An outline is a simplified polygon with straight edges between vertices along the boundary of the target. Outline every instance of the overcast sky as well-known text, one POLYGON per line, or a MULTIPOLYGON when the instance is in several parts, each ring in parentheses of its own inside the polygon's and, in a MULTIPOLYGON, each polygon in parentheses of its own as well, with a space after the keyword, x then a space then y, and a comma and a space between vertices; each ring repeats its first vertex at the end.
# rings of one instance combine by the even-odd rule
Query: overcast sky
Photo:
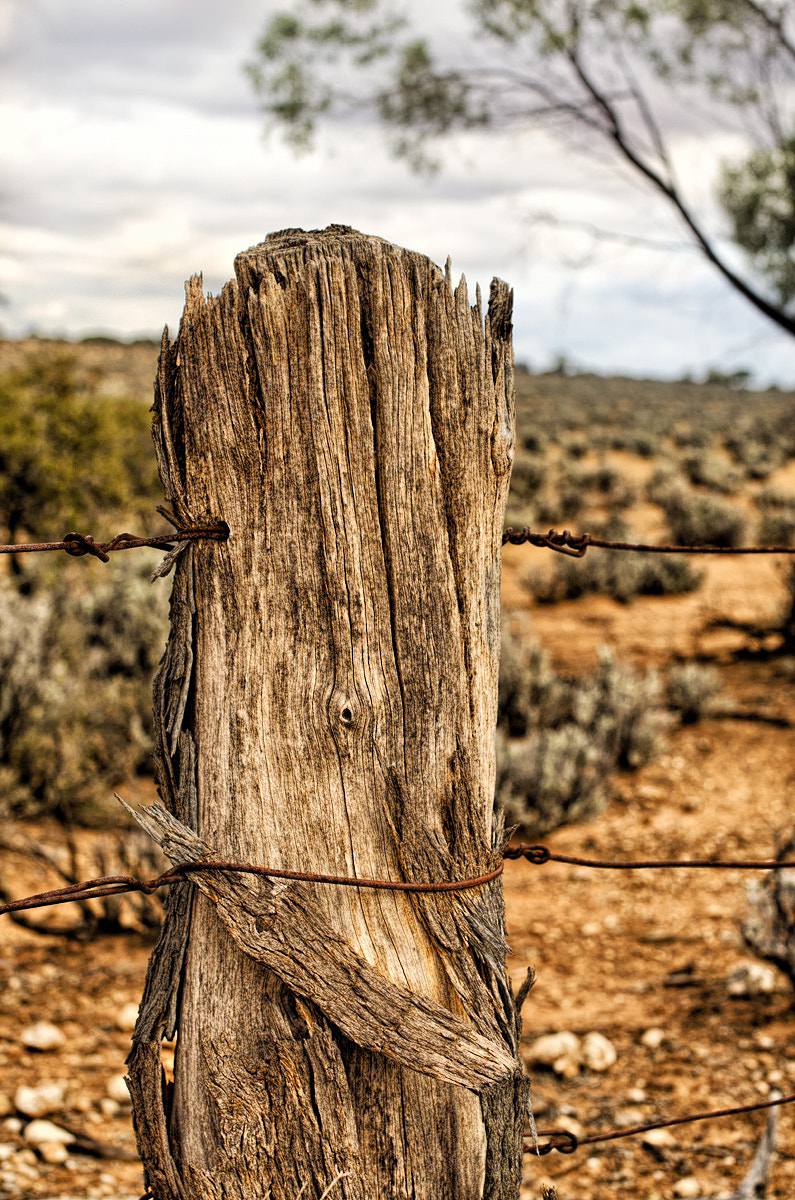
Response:
MULTIPOLYGON (((320 228, 338 221, 427 254, 441 265, 450 254, 454 272, 487 291, 493 274, 515 287, 515 357, 541 370, 562 355, 582 369, 666 377, 750 367, 759 381, 795 386, 795 343, 735 296, 697 254, 680 246, 666 251, 594 239, 582 229, 538 223, 533 214, 550 211, 557 219, 684 243, 673 219, 639 187, 595 158, 583 158, 542 134, 459 137, 444 155, 444 169, 432 179, 418 178, 389 156, 378 128, 345 126, 325 135, 313 153, 298 159, 274 137, 265 141, 257 104, 241 67, 269 15, 290 5, 285 0, 0 0, 3 67, 0 101, 0 290, 5 298, 0 327, 9 336, 110 334, 121 337, 158 336, 165 322, 176 333, 186 277, 202 270, 206 288, 214 292, 231 276, 234 254, 286 226, 320 228)), ((683 179, 706 213, 719 156, 743 149, 727 132, 681 129, 674 147, 683 179)), ((462 4, 439 0, 432 6, 435 22, 460 35, 462 4)), ((412 0, 409 5, 422 13, 428 3, 412 0)))

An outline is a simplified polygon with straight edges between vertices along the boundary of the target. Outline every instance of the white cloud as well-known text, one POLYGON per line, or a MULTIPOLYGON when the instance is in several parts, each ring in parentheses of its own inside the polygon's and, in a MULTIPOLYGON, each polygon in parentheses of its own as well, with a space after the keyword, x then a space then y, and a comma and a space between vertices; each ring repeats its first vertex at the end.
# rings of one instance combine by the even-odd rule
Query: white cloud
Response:
MULTIPOLYGON (((694 254, 667 254, 595 239, 582 223, 670 241, 683 238, 670 212, 598 151, 582 160, 541 132, 515 139, 500 133, 462 135, 445 151, 443 171, 431 180, 416 178, 391 158, 378 128, 349 122, 324 139, 322 149, 297 160, 276 138, 263 141, 259 113, 241 69, 268 14, 283 6, 276 0, 85 0, 19 0, 7 6, 5 85, 0 103, 0 155, 5 186, 0 208, 0 289, 11 301, 0 317, 12 336, 30 328, 76 336, 101 329, 122 336, 152 334, 179 321, 184 278, 201 269, 208 289, 216 292, 231 274, 234 255, 278 228, 348 223, 453 264, 487 292, 492 274, 500 275, 516 288, 516 355, 543 367, 558 352, 602 369, 673 375, 717 364, 756 366, 763 377, 795 380, 795 347, 719 283, 711 268, 694 254), (548 209, 565 223, 556 228, 531 223, 530 214, 548 209)), ((678 166, 696 203, 709 213, 717 158, 741 145, 720 131, 677 139, 678 166)), ((456 0, 446 0, 433 16, 438 28, 461 8, 456 0)))

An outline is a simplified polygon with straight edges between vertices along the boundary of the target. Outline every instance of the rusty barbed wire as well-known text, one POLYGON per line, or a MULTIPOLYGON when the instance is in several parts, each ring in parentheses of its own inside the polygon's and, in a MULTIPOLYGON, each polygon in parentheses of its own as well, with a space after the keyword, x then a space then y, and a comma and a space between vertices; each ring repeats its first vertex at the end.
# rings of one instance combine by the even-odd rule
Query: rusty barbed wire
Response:
POLYGON ((628 861, 593 859, 560 854, 551 851, 544 845, 522 843, 517 846, 504 848, 503 859, 524 859, 534 865, 542 865, 548 862, 556 862, 599 869, 628 870, 669 868, 771 870, 795 866, 795 860, 732 860, 718 861, 706 859, 698 860, 674 860, 664 859, 628 861))
POLYGON ((502 875, 505 860, 524 859, 534 865, 556 862, 593 868, 626 870, 676 868, 773 870, 795 866, 795 860, 663 860, 619 861, 591 859, 553 853, 547 846, 523 843, 517 846, 504 848, 501 862, 489 872, 462 880, 419 882, 354 877, 305 872, 218 860, 199 860, 177 864, 160 875, 147 880, 122 875, 99 877, 0 904, 0 914, 138 891, 149 895, 161 887, 189 881, 191 872, 215 870, 253 874, 269 878, 380 890, 401 891, 411 893, 438 893, 470 890, 491 882, 502 875))
POLYGON ((272 868, 249 864, 212 860, 199 860, 175 865, 161 875, 144 881, 131 876, 107 876, 81 882, 0 904, 0 915, 10 912, 49 906, 135 891, 151 894, 162 886, 189 881, 189 872, 214 870, 245 873, 293 881, 321 883, 369 889, 409 892, 449 892, 472 889, 492 881, 502 873, 504 863, 481 875, 457 881, 417 882, 349 877, 272 868))
MULTIPOLYGON (((765 554, 795 554, 795 546, 789 545, 732 547, 705 545, 650 544, 615 541, 594 537, 589 533, 575 534, 565 529, 559 533, 554 527, 545 533, 535 533, 525 526, 519 530, 509 526, 502 534, 502 544, 522 545, 526 543, 541 548, 546 548, 571 557, 583 558, 589 546, 611 550, 657 553, 744 555, 765 554)), ((124 532, 105 542, 96 542, 92 536, 73 532, 67 533, 60 542, 19 543, 0 545, 0 554, 19 554, 62 550, 74 557, 90 555, 108 563, 108 553, 146 546, 171 550, 176 542, 207 539, 214 540, 225 540, 229 531, 225 523, 185 528, 178 528, 172 533, 147 537, 140 537, 124 532)))
POLYGON ((525 1152, 531 1151, 543 1156, 550 1153, 554 1150, 567 1155, 572 1154, 582 1146, 641 1134, 656 1129, 746 1113, 770 1108, 795 1102, 795 1093, 770 1100, 746 1105, 694 1114, 646 1123, 621 1130, 614 1130, 607 1133, 579 1136, 563 1128, 537 1130, 537 1137, 552 1139, 545 1144, 525 1145, 525 1152))
POLYGON ((174 543, 200 539, 225 540, 228 535, 228 527, 224 524, 213 524, 195 527, 177 528, 172 532, 151 537, 141 537, 125 532, 118 534, 107 542, 96 542, 92 536, 69 531, 60 542, 22 543, 0 545, 0 554, 17 554, 61 550, 73 557, 94 556, 107 564, 111 552, 143 547, 152 547, 169 551, 174 549, 174 543))
POLYGON ((546 533, 535 533, 525 526, 520 529, 509 527, 502 534, 502 544, 520 545, 527 543, 536 547, 550 549, 571 557, 583 558, 589 546, 611 550, 659 553, 744 555, 759 554, 795 554, 795 545, 729 547, 710 545, 685 545, 633 543, 609 540, 595 537, 588 533, 574 534, 567 530, 560 532, 553 527, 546 533))

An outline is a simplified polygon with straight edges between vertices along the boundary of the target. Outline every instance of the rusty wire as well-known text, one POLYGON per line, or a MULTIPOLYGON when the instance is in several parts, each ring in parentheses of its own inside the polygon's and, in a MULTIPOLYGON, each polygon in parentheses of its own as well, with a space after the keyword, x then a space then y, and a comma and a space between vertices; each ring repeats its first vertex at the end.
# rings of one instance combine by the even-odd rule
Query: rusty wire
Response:
POLYGON ((795 867, 795 860, 729 860, 725 861, 703 860, 649 860, 627 861, 592 859, 554 853, 547 846, 522 843, 514 847, 506 847, 503 852, 503 859, 523 859, 535 865, 542 865, 548 862, 554 862, 600 869, 627 870, 672 868, 764 870, 773 870, 786 867, 795 867))
POLYGON ((601 539, 588 533, 574 534, 567 530, 560 532, 552 528, 545 534, 533 532, 525 525, 520 530, 509 526, 502 534, 502 544, 520 545, 526 543, 542 548, 547 548, 571 557, 582 558, 590 546, 611 550, 659 553, 744 555, 755 554, 795 554, 795 545, 731 547, 708 545, 686 545, 633 543, 601 539))
POLYGON ((584 858, 554 853, 547 846, 522 843, 504 849, 502 862, 486 873, 461 880, 422 882, 365 878, 296 871, 220 860, 199 860, 177 864, 160 875, 148 880, 123 875, 99 877, 0 904, 0 914, 137 891, 150 894, 161 887, 188 881, 191 872, 212 870, 252 874, 270 878, 371 889, 419 893, 439 893, 469 890, 485 885, 500 876, 507 859, 524 859, 535 866, 553 862, 600 869, 631 870, 673 868, 772 870, 795 866, 795 860, 661 860, 619 861, 584 858))
POLYGON ((212 860, 200 860, 175 865, 161 875, 145 881, 131 876, 109 876, 97 878, 0 904, 0 915, 8 912, 55 905, 136 891, 151 894, 160 887, 187 881, 191 871, 207 871, 214 870, 246 873, 286 880, 329 884, 370 889, 399 891, 412 893, 425 892, 438 893, 472 889, 490 882, 498 877, 503 869, 503 863, 479 876, 456 881, 422 882, 361 878, 295 871, 240 863, 212 860))
POLYGON ((716 1110, 647 1123, 620 1130, 615 1130, 602 1134, 594 1134, 581 1137, 565 1129, 546 1129, 537 1131, 537 1137, 552 1139, 546 1143, 537 1145, 529 1144, 525 1146, 525 1152, 531 1151, 541 1155, 549 1154, 554 1150, 566 1155, 572 1154, 581 1146, 638 1135, 652 1130, 710 1119, 741 1114, 795 1102, 795 1093, 775 1099, 726 1109, 716 1110))
MULTIPOLYGON (((149 881, 127 876, 108 876, 73 884, 47 892, 0 904, 0 914, 133 891, 150 894, 162 886, 188 881, 191 871, 215 870, 247 873, 281 879, 406 892, 454 892, 477 887, 491 882, 502 873, 505 860, 522 858, 536 865, 554 861, 566 864, 607 869, 692 868, 753 869, 777 869, 795 865, 787 860, 713 862, 708 860, 652 860, 629 862, 587 859, 553 853, 546 846, 523 843, 517 846, 505 848, 502 861, 490 871, 479 876, 457 881, 415 882, 347 877, 295 871, 215 860, 203 860, 178 864, 149 881)), ((580 1137, 565 1129, 542 1129, 536 1135, 549 1140, 525 1145, 524 1149, 543 1156, 555 1151, 569 1156, 582 1146, 637 1135, 655 1129, 749 1112, 795 1102, 795 1094, 778 1099, 651 1122, 620 1130, 580 1137)))
MULTIPOLYGON (((502 534, 502 544, 520 545, 527 543, 539 548, 547 548, 571 557, 582 558, 589 547, 613 550, 658 553, 745 555, 760 554, 795 554, 795 545, 729 547, 706 545, 686 545, 633 543, 601 539, 588 533, 574 534, 567 530, 560 532, 553 528, 545 533, 535 533, 525 526, 519 530, 509 527, 502 534)), ((175 542, 206 539, 225 540, 228 535, 228 527, 223 523, 177 529, 172 533, 145 538, 122 532, 106 542, 96 542, 92 536, 73 532, 67 533, 60 542, 23 543, 0 545, 0 554, 18 554, 62 550, 74 557, 91 555, 107 563, 109 553, 146 546, 171 550, 175 542)), ((157 509, 165 515, 170 516, 161 508, 157 509)))
POLYGON ((178 528, 167 534, 150 537, 139 537, 126 532, 118 534, 107 542, 96 542, 92 536, 69 531, 60 542, 24 543, 0 545, 0 554, 17 554, 61 550, 74 557, 89 555, 108 563, 108 553, 147 546, 167 550, 174 549, 174 543, 200 539, 224 540, 228 535, 228 528, 220 523, 187 528, 178 528))

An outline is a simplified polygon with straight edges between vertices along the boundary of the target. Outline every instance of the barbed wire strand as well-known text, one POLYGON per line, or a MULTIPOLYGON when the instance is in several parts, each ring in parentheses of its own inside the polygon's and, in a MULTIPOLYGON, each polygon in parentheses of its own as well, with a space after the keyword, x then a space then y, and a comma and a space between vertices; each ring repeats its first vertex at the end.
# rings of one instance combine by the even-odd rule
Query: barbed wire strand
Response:
POLYGON ((572 1154, 581 1146, 638 1135, 652 1130, 700 1121, 747 1113, 795 1102, 795 1093, 771 1100, 746 1105, 683 1116, 643 1124, 620 1130, 615 1130, 602 1134, 579 1136, 566 1129, 551 1129, 537 1130, 537 1136, 552 1139, 544 1144, 525 1146, 525 1152, 532 1151, 540 1155, 545 1155, 555 1150, 563 1154, 572 1154))
POLYGON ((567 530, 559 532, 553 527, 545 533, 535 533, 525 526, 520 529, 509 527, 502 534, 502 544, 520 545, 525 543, 541 548, 547 548, 572 557, 583 558, 589 547, 612 550, 670 554, 708 554, 731 555, 776 554, 795 554, 795 545, 754 546, 734 547, 710 545, 685 545, 634 543, 609 540, 593 536, 589 533, 575 534, 567 530))
POLYGON ((198 539, 223 540, 228 536, 228 527, 214 524, 187 528, 177 528, 170 533, 148 537, 141 537, 125 532, 118 534, 107 542, 96 542, 92 536, 73 532, 65 534, 63 540, 57 542, 23 543, 0 545, 0 554, 18 554, 62 550, 74 558, 88 555, 98 558, 106 564, 109 560, 108 553, 147 546, 167 550, 174 549, 174 543, 198 539))
MULTIPOLYGON (((502 544, 526 544, 549 549, 571 557, 582 558, 589 547, 621 551, 635 551, 645 553, 743 555, 772 554, 795 554, 795 545, 729 547, 710 545, 685 545, 634 543, 602 539, 587 533, 577 534, 552 528, 545 533, 535 533, 526 526, 520 529, 508 528, 502 534, 502 544)), ((0 554, 20 554, 62 550, 74 557, 89 555, 108 563, 110 552, 133 549, 145 546, 170 550, 176 542, 192 540, 225 540, 230 532, 225 524, 213 524, 179 529, 171 533, 142 538, 125 531, 105 542, 96 542, 92 536, 73 532, 67 533, 60 542, 19 543, 0 545, 0 554)))
POLYGON ((545 846, 522 843, 517 846, 504 848, 503 859, 524 859, 534 865, 542 865, 548 862, 555 862, 598 869, 625 870, 677 868, 704 869, 773 870, 795 866, 795 860, 730 860, 718 861, 707 859, 698 860, 660 859, 629 861, 594 859, 554 853, 545 846))
POLYGON ((217 860, 198 860, 177 864, 161 874, 148 880, 123 875, 98 877, 0 904, 0 914, 132 892, 152 893, 162 887, 189 880, 191 872, 212 870, 252 874, 270 878, 370 889, 422 893, 440 893, 470 890, 491 882, 502 875, 505 860, 523 859, 535 866, 552 862, 598 869, 627 870, 656 869, 678 869, 775 870, 795 866, 795 860, 657 860, 621 861, 585 858, 554 853, 547 846, 522 843, 517 846, 504 848, 502 862, 488 872, 461 880, 421 882, 353 877, 267 867, 258 865, 217 860))

